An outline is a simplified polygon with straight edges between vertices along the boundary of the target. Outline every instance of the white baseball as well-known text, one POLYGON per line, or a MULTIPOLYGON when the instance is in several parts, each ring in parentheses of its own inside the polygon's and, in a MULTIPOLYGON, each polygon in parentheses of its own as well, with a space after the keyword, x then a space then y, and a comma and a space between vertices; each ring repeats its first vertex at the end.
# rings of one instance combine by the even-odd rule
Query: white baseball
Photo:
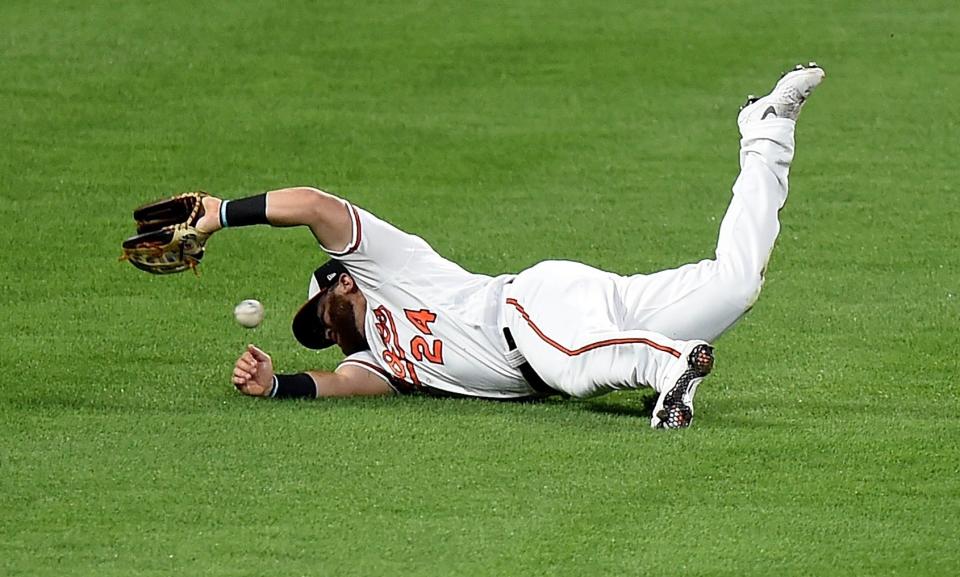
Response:
POLYGON ((234 309, 234 315, 238 323, 244 327, 249 328, 255 328, 262 322, 264 315, 264 309, 262 304, 258 301, 254 299, 247 299, 239 303, 234 309))

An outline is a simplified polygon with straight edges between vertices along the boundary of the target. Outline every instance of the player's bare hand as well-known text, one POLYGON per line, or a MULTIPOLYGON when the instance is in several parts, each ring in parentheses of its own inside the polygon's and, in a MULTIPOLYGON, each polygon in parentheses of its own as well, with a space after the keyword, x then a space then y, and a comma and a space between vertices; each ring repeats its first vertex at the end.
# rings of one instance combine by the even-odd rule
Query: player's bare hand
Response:
POLYGON ((270 394, 273 384, 274 371, 271 357, 251 343, 236 361, 232 376, 232 382, 238 390, 245 394, 253 396, 266 396, 270 394))
POLYGON ((207 196, 202 199, 204 213, 197 222, 196 227, 200 231, 208 234, 212 234, 222 228, 219 212, 222 200, 213 196, 207 196))

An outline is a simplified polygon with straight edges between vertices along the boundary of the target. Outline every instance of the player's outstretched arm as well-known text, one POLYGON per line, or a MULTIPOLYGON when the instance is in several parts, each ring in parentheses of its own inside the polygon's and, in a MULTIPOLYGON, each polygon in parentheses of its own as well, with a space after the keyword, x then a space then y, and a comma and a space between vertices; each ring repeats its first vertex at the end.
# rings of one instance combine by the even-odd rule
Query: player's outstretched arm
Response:
POLYGON ((236 388, 246 395, 278 398, 291 397, 304 397, 308 398, 358 396, 371 396, 391 394, 393 390, 385 381, 372 373, 363 369, 343 364, 336 372, 311 371, 295 375, 279 375, 276 380, 271 357, 254 345, 250 345, 238 359, 233 370, 232 381, 236 388))
POLYGON ((334 250, 340 250, 348 245, 352 236, 352 222, 347 204, 340 198, 312 187, 294 187, 270 191, 264 194, 237 200, 225 200, 212 196, 203 198, 204 216, 196 223, 199 230, 211 234, 225 227, 255 224, 267 224, 278 227, 299 226, 308 226, 322 246, 334 250))
POLYGON ((388 395, 395 392, 384 380, 373 373, 364 369, 348 365, 341 365, 334 373, 313 371, 307 371, 317 384, 318 397, 374 396, 388 395))

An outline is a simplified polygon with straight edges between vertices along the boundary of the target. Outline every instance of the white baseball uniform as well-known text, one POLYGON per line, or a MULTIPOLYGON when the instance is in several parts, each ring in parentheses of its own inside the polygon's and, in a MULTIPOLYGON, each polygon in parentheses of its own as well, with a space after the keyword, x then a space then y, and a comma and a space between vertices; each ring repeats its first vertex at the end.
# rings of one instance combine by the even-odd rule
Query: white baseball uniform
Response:
POLYGON ((534 396, 535 392, 506 358, 507 349, 499 320, 502 288, 514 275, 494 277, 471 273, 436 253, 423 239, 404 232, 364 210, 348 204, 353 220, 352 240, 344 252, 325 250, 344 264, 368 303, 363 323, 370 351, 350 355, 342 362, 363 367, 384 377, 400 393, 422 390, 504 399, 534 396))
POLYGON ((471 273, 437 254, 422 238, 405 233, 363 210, 348 204, 353 220, 353 238, 344 251, 324 250, 344 263, 367 300, 364 329, 371 350, 349 356, 342 363, 363 367, 383 377, 399 392, 422 390, 501 399, 538 396, 516 368, 525 360, 553 390, 582 398, 620 389, 650 386, 659 391, 668 386, 679 362, 685 367, 691 339, 714 340, 749 310, 759 294, 767 261, 779 231, 778 212, 787 198, 787 180, 794 147, 794 120, 774 119, 745 126, 740 153, 741 172, 733 187, 733 196, 720 228, 715 258, 647 275, 622 276, 573 262, 547 260, 515 275, 490 276, 471 273), (517 351, 510 352, 502 329, 507 328, 515 339, 517 351))

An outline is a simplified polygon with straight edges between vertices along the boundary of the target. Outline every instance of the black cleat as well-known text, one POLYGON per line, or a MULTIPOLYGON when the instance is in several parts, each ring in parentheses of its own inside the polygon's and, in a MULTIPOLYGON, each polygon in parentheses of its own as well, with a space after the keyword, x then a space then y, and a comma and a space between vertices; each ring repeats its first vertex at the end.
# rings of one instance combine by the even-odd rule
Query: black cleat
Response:
POLYGON ((665 428, 674 429, 690 427, 693 416, 693 399, 699 384, 712 370, 714 365, 714 358, 713 347, 702 341, 694 341, 692 349, 686 356, 686 367, 677 379, 674 385, 662 392, 654 409, 651 424, 651 428, 665 428))

